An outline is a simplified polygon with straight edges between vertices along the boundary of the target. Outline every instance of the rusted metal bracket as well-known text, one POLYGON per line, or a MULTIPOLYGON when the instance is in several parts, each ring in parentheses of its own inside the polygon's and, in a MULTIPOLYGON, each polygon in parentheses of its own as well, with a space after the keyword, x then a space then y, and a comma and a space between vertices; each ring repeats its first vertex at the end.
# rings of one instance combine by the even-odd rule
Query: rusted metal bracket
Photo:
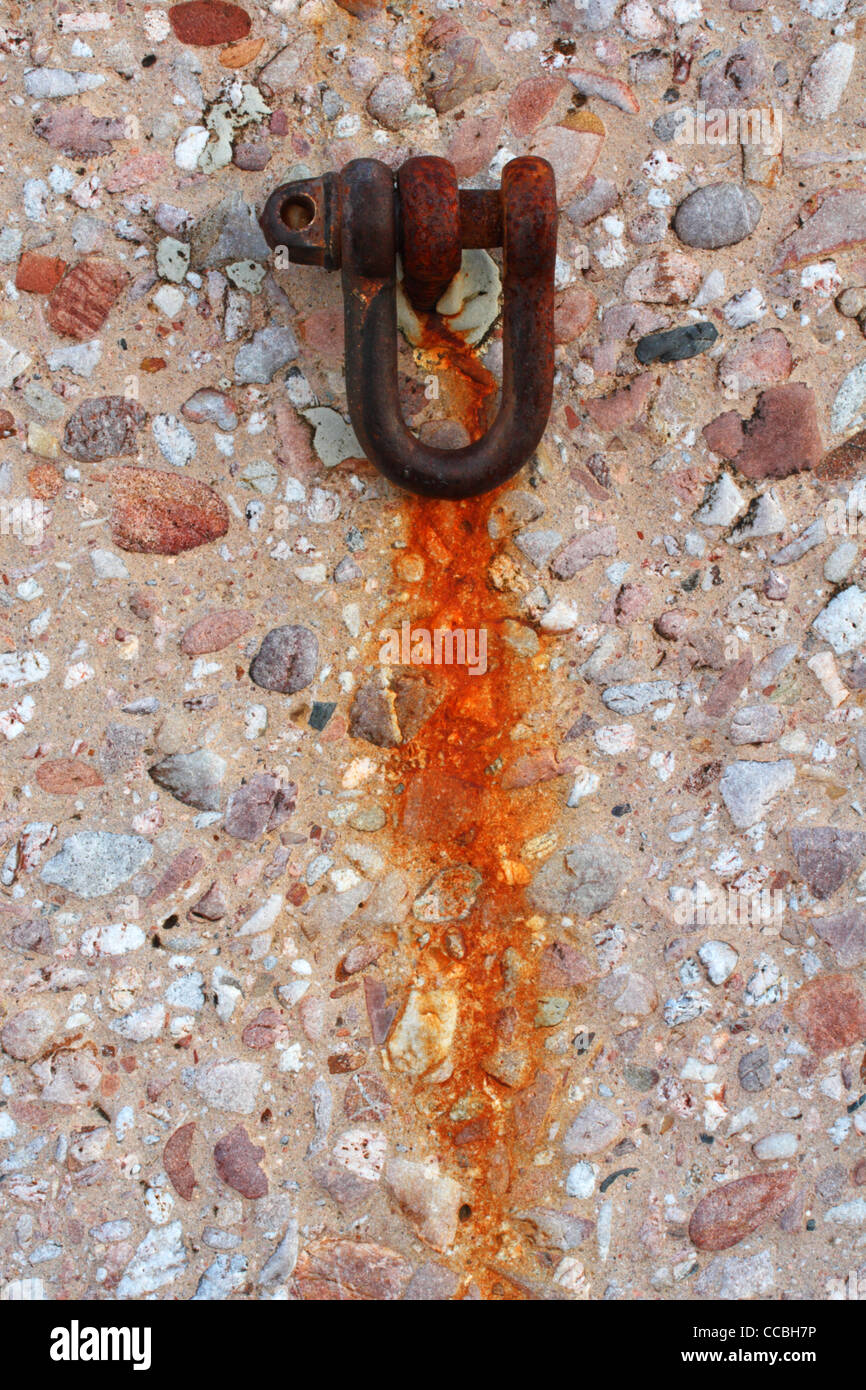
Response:
POLYGON ((354 159, 339 173, 282 185, 269 197, 259 221, 270 247, 285 246, 291 261, 342 270, 345 319, 347 399, 353 426, 367 457, 388 479, 414 493, 433 497, 462 498, 487 492, 505 482, 528 461, 542 436, 551 408, 554 364, 553 299, 557 217, 554 175, 548 162, 535 156, 518 157, 504 166, 500 190, 458 190, 454 169, 445 159, 422 155, 404 163, 395 176, 387 164, 371 159, 354 159), (396 303, 396 257, 400 254, 404 272, 403 289, 416 309, 431 310, 460 267, 462 248, 503 247, 503 376, 499 413, 483 437, 461 449, 447 450, 422 443, 405 426, 398 401, 396 303))

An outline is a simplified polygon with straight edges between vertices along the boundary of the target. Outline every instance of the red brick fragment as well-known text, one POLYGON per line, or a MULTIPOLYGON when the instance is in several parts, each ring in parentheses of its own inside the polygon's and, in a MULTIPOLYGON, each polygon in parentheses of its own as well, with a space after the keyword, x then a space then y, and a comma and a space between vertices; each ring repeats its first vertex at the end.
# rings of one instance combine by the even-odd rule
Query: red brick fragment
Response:
POLYGON ((188 0, 188 2, 175 5, 168 10, 168 17, 175 35, 180 42, 194 46, 209 47, 234 42, 245 37, 249 33, 251 26, 250 16, 240 7, 223 0, 188 0))
POLYGON ((54 795, 76 794, 82 790, 103 785, 103 780, 98 771, 84 760, 72 758, 59 758, 46 761, 39 764, 36 771, 36 780, 41 789, 54 795))
POLYGON ((26 250, 22 255, 17 267, 15 283, 16 289, 29 293, 42 294, 50 294, 61 280, 67 268, 67 262, 59 257, 53 257, 26 250))
POLYGON ((73 267, 52 292, 48 302, 46 317, 51 328, 59 334, 84 341, 99 331, 130 278, 121 266, 109 261, 86 260, 73 267))
POLYGON ((790 1004, 790 1011, 795 1021, 802 1030, 811 1049, 820 1059, 866 1038, 866 1002, 860 987, 853 978, 840 972, 817 977, 803 986, 790 1004))

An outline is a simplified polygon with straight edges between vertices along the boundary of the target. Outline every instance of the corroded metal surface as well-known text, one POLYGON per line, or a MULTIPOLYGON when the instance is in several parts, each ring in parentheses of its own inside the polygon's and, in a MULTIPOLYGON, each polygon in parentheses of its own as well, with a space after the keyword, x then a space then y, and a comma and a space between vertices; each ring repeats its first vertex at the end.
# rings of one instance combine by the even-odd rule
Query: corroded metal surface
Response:
POLYGON ((286 246, 291 261, 301 264, 318 265, 329 271, 340 266, 340 181, 337 175, 329 173, 315 179, 300 180, 279 187, 270 196, 260 217, 260 224, 270 247, 286 246))
POLYGON ((413 305, 423 310, 432 310, 460 268, 462 256, 459 196, 455 171, 447 160, 433 156, 420 156, 406 161, 397 173, 397 184, 401 232, 399 246, 403 267, 404 290, 413 305))
POLYGON ((420 495, 456 499, 485 493, 507 481, 526 463, 543 435, 552 399, 554 346, 553 298, 557 216, 553 171, 545 159, 526 155, 505 165, 499 193, 481 190, 458 191, 453 170, 446 161, 428 156, 407 161, 395 179, 388 165, 368 158, 351 161, 339 174, 282 186, 269 199, 260 221, 271 246, 286 246, 292 261, 342 268, 345 314, 347 400, 355 431, 369 460, 394 483, 420 495), (417 309, 431 310, 459 268, 462 247, 497 245, 503 245, 503 376, 500 410, 486 434, 461 449, 445 450, 421 442, 405 426, 397 399, 396 256, 402 252, 406 293, 417 309))

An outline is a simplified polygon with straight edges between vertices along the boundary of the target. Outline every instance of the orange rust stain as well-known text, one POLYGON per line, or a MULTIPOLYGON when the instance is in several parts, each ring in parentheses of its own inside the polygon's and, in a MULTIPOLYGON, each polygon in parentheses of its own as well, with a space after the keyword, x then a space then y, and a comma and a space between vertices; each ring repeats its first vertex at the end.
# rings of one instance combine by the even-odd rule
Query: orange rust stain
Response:
MULTIPOLYGON (((414 1102, 430 1124, 442 1165, 461 1181, 469 1211, 458 1238, 459 1258, 486 1298, 525 1298, 526 1286, 502 1278, 513 1242, 505 1233, 506 1216, 531 1157, 515 1129, 511 1103, 542 1067, 541 1035, 535 1027, 539 946, 524 889, 536 865, 522 853, 527 841, 549 828, 557 814, 557 794, 550 784, 505 792, 500 785, 501 770, 539 746, 530 738, 515 740, 511 735, 528 710, 542 705, 546 662, 543 646, 535 659, 520 658, 503 639, 503 623, 518 616, 513 596, 493 589, 487 571, 500 545, 489 536, 487 522, 501 492, 460 502, 408 498, 403 504, 408 549, 424 558, 424 576, 413 585, 398 578, 400 598, 391 621, 410 620, 412 627, 487 630, 487 672, 473 675, 466 664, 419 667, 441 701, 412 741, 392 751, 389 770, 401 809, 395 833, 397 852, 422 867, 428 878, 447 865, 470 864, 484 879, 467 918, 433 925, 418 961, 427 976, 457 990, 460 1014, 449 1080, 417 1087, 414 1102), (511 1048, 524 1052, 526 1064, 512 1087, 488 1073, 494 1053, 511 1048), (513 963, 507 974, 503 958, 510 947, 513 963)), ((495 382, 460 340, 432 320, 424 351, 440 353, 467 428, 475 438, 485 429, 495 382)))
POLYGON ((496 380, 461 337, 449 329, 438 316, 418 314, 422 327, 421 341, 416 353, 419 363, 426 372, 443 372, 440 389, 450 415, 464 424, 473 442, 484 434, 489 424, 498 389, 496 380))

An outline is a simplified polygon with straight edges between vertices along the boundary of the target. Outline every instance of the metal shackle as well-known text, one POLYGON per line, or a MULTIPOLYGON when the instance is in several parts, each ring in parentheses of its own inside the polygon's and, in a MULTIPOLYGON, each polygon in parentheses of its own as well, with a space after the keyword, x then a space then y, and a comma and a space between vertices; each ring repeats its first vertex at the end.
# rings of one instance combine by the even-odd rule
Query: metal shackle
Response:
POLYGON ((374 159, 353 159, 338 173, 282 185, 269 197, 259 221, 270 247, 285 246, 291 261, 341 270, 344 296, 346 389, 350 418, 367 458, 394 483, 420 496, 458 499, 485 493, 507 481, 528 461, 543 435, 551 407, 554 369, 553 307, 557 217, 554 175, 549 162, 534 156, 518 157, 504 166, 499 190, 459 190, 453 166, 436 156, 418 156, 396 171, 374 159), (503 374, 499 411, 484 436, 465 447, 449 450, 422 443, 406 426, 399 406, 397 360, 397 255, 404 268, 403 290, 415 308, 430 311, 460 267, 464 247, 503 247, 503 374))

